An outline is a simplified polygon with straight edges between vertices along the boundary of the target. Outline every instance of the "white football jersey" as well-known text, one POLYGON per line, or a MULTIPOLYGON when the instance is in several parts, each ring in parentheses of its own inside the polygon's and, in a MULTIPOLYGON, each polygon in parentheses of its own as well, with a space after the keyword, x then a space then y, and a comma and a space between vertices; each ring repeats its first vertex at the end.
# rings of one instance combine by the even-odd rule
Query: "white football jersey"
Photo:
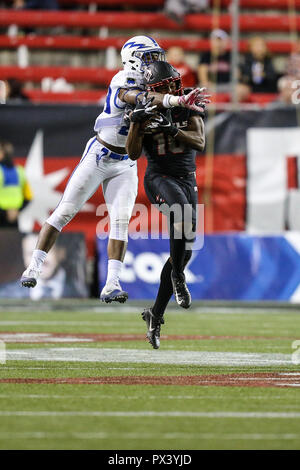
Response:
POLYGON ((141 79, 141 74, 127 73, 123 70, 119 72, 112 78, 106 97, 105 105, 102 113, 97 117, 94 128, 100 138, 107 143, 119 147, 125 147, 126 137, 127 139, 128 129, 124 122, 124 111, 126 104, 117 97, 121 88, 125 88, 144 89, 141 79))

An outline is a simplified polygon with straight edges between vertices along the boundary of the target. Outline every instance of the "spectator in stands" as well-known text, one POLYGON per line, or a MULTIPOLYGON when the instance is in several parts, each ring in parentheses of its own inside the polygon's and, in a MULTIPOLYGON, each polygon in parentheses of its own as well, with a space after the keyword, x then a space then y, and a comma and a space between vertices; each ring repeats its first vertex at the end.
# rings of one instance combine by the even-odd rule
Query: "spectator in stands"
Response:
POLYGON ((200 59, 198 69, 198 79, 200 86, 210 87, 216 85, 217 91, 226 92, 230 90, 230 70, 231 64, 230 53, 228 50, 228 36, 226 32, 220 29, 216 29, 212 31, 210 38, 210 43, 211 47, 210 51, 203 53, 200 59))
POLYGON ((299 39, 294 48, 294 52, 293 52, 288 60, 287 67, 286 69, 289 76, 293 76, 297 79, 300 79, 300 39, 299 39))
POLYGON ((264 38, 257 36, 250 39, 249 44, 249 51, 246 55, 243 62, 240 66, 240 76, 242 81, 250 85, 254 93, 269 93, 276 92, 276 87, 277 75, 275 70, 264 38))
POLYGON ((12 158, 13 151, 13 147, 11 143, 4 140, 0 140, 0 228, 13 227, 17 227, 19 211, 32 199, 32 193, 26 178, 24 168, 19 165, 15 165, 12 158))
POLYGON ((207 9, 209 5, 209 0, 165 0, 164 10, 165 14, 178 23, 182 23, 186 14, 191 13, 195 13, 207 9))
POLYGON ((297 95, 298 100, 299 98, 299 92, 292 86, 295 82, 295 77, 289 76, 282 76, 277 83, 278 92, 279 92, 277 99, 268 105, 268 109, 272 109, 284 107, 293 106, 296 104, 293 99, 293 95, 297 95))
POLYGON ((13 5, 15 9, 24 9, 43 10, 55 10, 59 9, 59 6, 57 0, 14 0, 14 4, 13 5))
POLYGON ((184 51, 181 47, 174 46, 169 48, 167 52, 167 60, 170 64, 174 66, 181 76, 183 87, 194 87, 197 83, 197 79, 196 74, 192 68, 185 62, 184 51))
POLYGON ((22 83, 18 79, 10 78, 0 82, 0 103, 4 104, 6 103, 10 104, 17 103, 21 103, 28 100, 28 96, 23 93, 22 88, 22 83))

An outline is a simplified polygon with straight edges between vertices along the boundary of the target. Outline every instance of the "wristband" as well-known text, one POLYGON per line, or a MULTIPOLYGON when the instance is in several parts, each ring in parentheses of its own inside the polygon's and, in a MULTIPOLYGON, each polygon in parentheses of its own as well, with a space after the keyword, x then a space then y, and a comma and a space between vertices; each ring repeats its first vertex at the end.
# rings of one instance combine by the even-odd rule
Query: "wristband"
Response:
POLYGON ((180 96, 179 98, 179 96, 169 95, 169 101, 170 107, 176 107, 180 106, 179 101, 180 96))
POLYGON ((169 103, 169 99, 171 95, 169 94, 165 94, 163 98, 163 103, 162 103, 164 108, 169 108, 171 107, 169 103))
POLYGON ((176 107, 179 106, 179 97, 174 95, 166 94, 163 99, 163 106, 166 108, 176 107))

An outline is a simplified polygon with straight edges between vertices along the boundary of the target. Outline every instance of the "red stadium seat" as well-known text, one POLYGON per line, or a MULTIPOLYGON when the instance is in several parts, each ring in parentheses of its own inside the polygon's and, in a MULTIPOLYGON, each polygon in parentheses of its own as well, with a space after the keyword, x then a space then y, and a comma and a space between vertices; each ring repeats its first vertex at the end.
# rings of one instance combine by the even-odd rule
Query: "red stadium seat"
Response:
MULTIPOLYGON (((54 102, 75 103, 98 104, 99 100, 105 97, 107 91, 103 90, 77 90, 73 92, 64 93, 52 92, 44 92, 39 89, 25 90, 25 94, 29 97, 31 101, 39 103, 52 103, 54 102)), ((249 102, 264 105, 274 100, 277 95, 273 94, 252 94, 249 102)), ((223 103, 230 103, 230 94, 219 93, 213 97, 213 102, 218 104, 223 103)))
MULTIPOLYGON (((120 49, 128 37, 118 37, 105 38, 91 37, 69 36, 37 36, 15 37, 1 35, 0 38, 0 47, 4 49, 15 48, 21 45, 25 45, 30 49, 55 49, 94 50, 103 50, 111 46, 120 49)), ((163 38, 159 40, 160 45, 166 50, 172 46, 180 46, 186 51, 191 51, 195 52, 208 51, 210 48, 210 41, 205 39, 163 38)), ((285 54, 292 52, 292 43, 289 41, 267 41, 268 48, 271 52, 285 54)), ((241 40, 239 45, 241 53, 247 51, 247 40, 241 40)))
POLYGON ((109 70, 105 68, 92 68, 80 67, 76 68, 70 67, 50 66, 46 67, 42 66, 31 66, 24 68, 13 66, 0 66, 0 79, 11 78, 16 78, 22 81, 28 81, 39 82, 46 77, 50 77, 55 79, 63 77, 70 82, 84 82, 97 84, 107 86, 110 82, 113 76, 118 70, 109 70))
MULTIPOLYGON (((282 10, 288 10, 290 7, 300 9, 300 0, 240 0, 240 8, 254 9, 271 10, 277 9, 282 10)), ((227 7, 231 4, 232 0, 221 0, 221 7, 227 7)), ((211 5, 213 5, 214 0, 211 0, 211 5)))
POLYGON ((45 103, 74 103, 97 104, 101 98, 104 98, 107 92, 103 90, 77 90, 73 92, 67 92, 69 93, 61 92, 44 92, 39 89, 26 90, 25 88, 24 92, 29 98, 32 102, 45 103))
MULTIPOLYGON (((183 24, 181 25, 159 13, 148 13, 126 12, 122 13, 109 11, 99 13, 59 11, 50 11, 46 14, 42 11, 28 11, 0 10, 0 24, 3 26, 14 24, 21 26, 56 26, 61 25, 67 27, 86 27, 91 28, 104 26, 117 29, 134 29, 137 27, 145 29, 156 29, 159 24, 160 29, 171 30, 177 30, 210 31, 214 26, 214 16, 210 14, 199 14, 187 15, 183 24)), ((240 27, 241 31, 269 31, 286 32, 291 30, 291 19, 289 15, 240 15, 240 27)), ((226 30, 230 30, 231 26, 231 16, 227 14, 222 14, 219 18, 219 27, 226 30)), ((300 30, 300 16, 295 16, 293 23, 297 31, 300 30)))
MULTIPOLYGON (((124 6, 124 0, 59 0, 60 5, 69 5, 74 6, 74 3, 80 5, 85 5, 96 4, 103 7, 124 6)), ((126 0, 126 6, 139 7, 164 7, 164 0, 126 0)))
MULTIPOLYGON (((296 8, 300 8, 300 0, 293 0, 293 4, 288 0, 240 0, 240 8, 255 9, 288 9, 290 5, 294 4, 296 8)), ((60 5, 72 5, 76 4, 83 5, 96 4, 103 7, 124 6, 124 0, 59 0, 60 5)), ((126 0, 126 5, 134 7, 159 7, 163 8, 164 4, 164 0, 126 0)), ((230 5, 232 0, 221 0, 220 5, 223 9, 230 5)), ((211 0, 210 4, 212 8, 216 2, 215 0, 211 0)))

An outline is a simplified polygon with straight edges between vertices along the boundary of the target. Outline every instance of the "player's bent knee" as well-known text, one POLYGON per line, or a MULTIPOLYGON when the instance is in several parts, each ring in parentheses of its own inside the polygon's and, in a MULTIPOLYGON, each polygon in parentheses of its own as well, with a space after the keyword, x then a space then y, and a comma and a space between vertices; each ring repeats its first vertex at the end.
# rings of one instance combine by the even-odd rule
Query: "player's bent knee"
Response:
POLYGON ((61 202, 59 205, 47 220, 47 223, 51 225, 59 231, 61 231, 72 219, 76 214, 78 211, 74 203, 61 202))

